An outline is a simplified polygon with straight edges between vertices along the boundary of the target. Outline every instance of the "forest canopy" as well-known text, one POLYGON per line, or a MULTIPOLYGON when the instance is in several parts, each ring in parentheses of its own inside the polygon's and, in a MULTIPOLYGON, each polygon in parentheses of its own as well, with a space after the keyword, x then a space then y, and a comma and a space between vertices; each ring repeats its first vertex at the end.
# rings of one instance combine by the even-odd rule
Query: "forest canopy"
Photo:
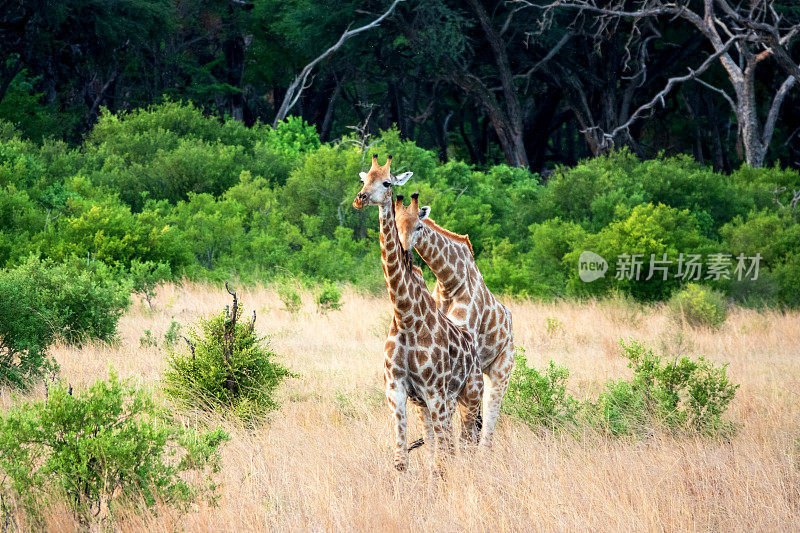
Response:
POLYGON ((800 67, 800 7, 791 0, 728 1, 667 0, 514 0, 510 1, 386 0, 316 2, 312 0, 122 0, 113 2, 32 0, 11 0, 0 9, 0 117, 18 124, 26 138, 54 138, 75 144, 93 128, 103 107, 113 112, 135 110, 168 98, 191 101, 208 113, 253 124, 271 124, 293 113, 316 127, 322 141, 337 140, 359 126, 372 134, 396 126, 400 136, 436 153, 441 160, 457 159, 483 167, 502 162, 539 172, 626 147, 641 158, 686 153, 718 170, 734 171, 744 160, 752 165, 800 165, 800 67), (298 87, 296 78, 319 57, 298 87), (367 28, 340 42, 345 31, 367 28), (295 105, 281 110, 288 95, 295 105))

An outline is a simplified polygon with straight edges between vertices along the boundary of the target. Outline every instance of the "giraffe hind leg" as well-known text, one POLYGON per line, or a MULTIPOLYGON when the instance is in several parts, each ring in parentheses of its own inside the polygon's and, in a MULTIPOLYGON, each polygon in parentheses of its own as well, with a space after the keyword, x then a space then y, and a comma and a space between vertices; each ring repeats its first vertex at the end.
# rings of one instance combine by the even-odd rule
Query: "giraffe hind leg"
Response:
POLYGON ((513 345, 504 350, 502 354, 492 363, 486 374, 488 384, 485 391, 483 401, 484 419, 483 435, 480 442, 482 446, 491 447, 494 431, 500 412, 502 400, 508 387, 510 376, 514 366, 514 352, 513 345))

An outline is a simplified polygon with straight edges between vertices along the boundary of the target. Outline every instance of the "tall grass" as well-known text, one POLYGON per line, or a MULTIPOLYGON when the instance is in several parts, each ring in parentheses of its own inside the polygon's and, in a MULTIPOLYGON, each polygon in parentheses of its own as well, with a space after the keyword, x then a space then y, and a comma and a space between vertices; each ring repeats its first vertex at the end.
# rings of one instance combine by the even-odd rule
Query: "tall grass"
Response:
MULTIPOLYGON (((793 530, 800 521, 800 314, 734 309, 721 327, 677 330, 663 307, 630 307, 626 301, 590 301, 583 304, 511 302, 517 344, 525 348, 529 364, 543 369, 551 359, 571 370, 568 392, 578 399, 595 398, 607 380, 631 375, 618 350, 618 338, 638 338, 667 355, 703 353, 716 362, 727 363, 730 378, 741 385, 727 415, 741 430, 729 438, 675 437, 657 432, 642 439, 617 439, 587 430, 578 436, 533 430, 503 415, 492 452, 456 456, 444 481, 435 481, 428 471, 426 453, 412 453, 410 472, 400 475, 391 467, 389 412, 382 398, 382 347, 390 310, 388 299, 343 290, 341 311, 321 315, 311 293, 302 295, 303 307, 296 313, 287 312, 276 292, 268 288, 239 289, 239 297, 258 312, 257 332, 270 335, 273 348, 300 377, 288 379, 278 391, 282 410, 274 413, 269 424, 253 430, 230 421, 221 422, 233 439, 224 448, 219 507, 201 506, 181 517, 164 505, 157 514, 130 515, 119 528, 193 531, 218 530, 456 530, 793 530), (560 321, 559 335, 547 332, 548 317, 560 321)), ((228 294, 216 287, 189 283, 159 287, 151 312, 144 301, 136 305, 121 319, 120 340, 113 344, 94 343, 83 347, 59 346, 53 350, 65 380, 77 387, 91 383, 113 363, 122 378, 130 377, 159 396, 158 383, 166 362, 163 348, 138 346, 145 329, 161 339, 173 320, 186 324, 215 313, 228 302, 228 294)), ((52 508, 46 518, 50 529, 73 530, 76 526, 66 509, 52 508)), ((184 423, 195 424, 212 415, 189 412, 184 423)), ((1 392, 0 408, 14 402, 9 392, 1 392)), ((34 389, 28 396, 42 397, 42 389, 34 389)), ((413 423, 410 438, 419 436, 413 423)))

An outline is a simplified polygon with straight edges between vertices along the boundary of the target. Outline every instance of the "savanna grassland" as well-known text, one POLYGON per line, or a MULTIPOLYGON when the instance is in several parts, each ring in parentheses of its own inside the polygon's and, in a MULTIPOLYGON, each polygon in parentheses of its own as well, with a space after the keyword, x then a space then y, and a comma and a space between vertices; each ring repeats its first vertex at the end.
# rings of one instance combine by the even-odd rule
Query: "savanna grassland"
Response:
MULTIPOLYGON (((492 451, 457 455, 442 482, 429 473, 425 449, 413 452, 409 472, 400 475, 391 466, 388 411, 382 395, 382 346, 390 316, 389 300, 345 289, 342 310, 319 314, 310 294, 304 293, 302 311, 290 315, 271 288, 239 288, 243 305, 258 312, 257 331, 270 336, 273 348, 297 376, 284 382, 278 391, 281 408, 256 428, 191 412, 181 416, 185 424, 222 425, 232 435, 222 452, 218 507, 201 502, 184 515, 165 505, 141 514, 123 512, 113 527, 125 530, 375 530, 714 530, 797 530, 800 517, 800 313, 735 309, 719 329, 679 327, 669 320, 663 306, 644 306, 619 300, 560 303, 508 302, 514 316, 516 343, 526 349, 529 364, 542 368, 551 359, 570 368, 570 391, 577 398, 596 396, 606 381, 627 376, 630 372, 618 351, 618 339, 636 337, 668 355, 703 354, 728 366, 730 379, 741 385, 726 416, 739 426, 733 437, 674 436, 656 431, 640 439, 613 438, 589 429, 576 435, 534 429, 503 415, 492 451)), ((168 406, 158 384, 168 356, 163 346, 140 346, 146 330, 161 340, 173 320, 186 326, 227 306, 230 297, 218 286, 189 283, 161 285, 150 309, 144 302, 135 302, 120 320, 117 342, 74 346, 56 345, 52 350, 64 381, 79 389, 107 375, 110 366, 168 406)), ((50 509, 45 518, 47 529, 69 531, 78 527, 67 507, 50 509)), ((43 398, 43 386, 23 395, 2 391, 0 406, 5 409, 22 398, 43 398)), ((410 438, 419 436, 413 423, 410 438)))

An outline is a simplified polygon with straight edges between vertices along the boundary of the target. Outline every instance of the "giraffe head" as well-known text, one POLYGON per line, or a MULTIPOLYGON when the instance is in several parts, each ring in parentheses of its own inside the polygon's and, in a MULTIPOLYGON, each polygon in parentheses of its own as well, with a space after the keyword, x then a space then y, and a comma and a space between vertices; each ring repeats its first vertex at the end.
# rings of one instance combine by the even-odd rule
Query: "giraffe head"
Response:
POLYGON ((403 205, 403 196, 398 195, 395 207, 395 215, 398 232, 402 246, 404 250, 410 250, 415 246, 424 227, 423 221, 427 219, 430 213, 430 206, 419 207, 418 200, 418 192, 411 195, 411 202, 409 206, 403 205))
POLYGON ((378 154, 372 156, 372 164, 369 172, 360 172, 360 178, 363 185, 361 190, 356 196, 353 202, 353 207, 359 209, 366 205, 381 205, 390 201, 392 196, 392 187, 404 185, 413 174, 412 172, 406 172, 397 176, 392 176, 390 172, 390 167, 392 156, 387 156, 387 162, 382 166, 378 164, 378 154))

